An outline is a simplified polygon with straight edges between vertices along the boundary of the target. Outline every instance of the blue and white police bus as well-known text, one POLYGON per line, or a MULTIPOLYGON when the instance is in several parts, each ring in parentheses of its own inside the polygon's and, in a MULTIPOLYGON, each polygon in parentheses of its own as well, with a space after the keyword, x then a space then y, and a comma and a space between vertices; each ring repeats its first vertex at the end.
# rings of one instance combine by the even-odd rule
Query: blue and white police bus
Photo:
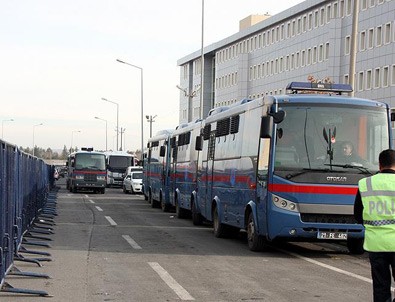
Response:
POLYGON ((163 211, 168 211, 171 209, 171 205, 169 197, 169 175, 170 153, 171 153, 170 146, 170 139, 172 130, 162 130, 153 137, 148 140, 147 149, 147 157, 144 161, 143 175, 143 189, 144 193, 148 198, 148 200, 152 207, 160 206, 163 211))
POLYGON ((277 240, 296 241, 329 240, 346 240, 351 253, 361 253, 364 232, 363 227, 354 220, 353 207, 358 181, 362 178, 378 172, 378 154, 391 146, 390 107, 382 102, 342 96, 340 92, 351 92, 351 86, 339 84, 292 83, 286 88, 293 92, 288 95, 274 95, 252 100, 245 100, 212 114, 205 119, 200 142, 197 146, 199 153, 197 187, 194 201, 198 215, 213 223, 215 237, 221 237, 230 231, 245 229, 248 235, 248 245, 251 250, 262 250, 268 242, 277 240), (356 157, 350 163, 342 154, 342 145, 347 142, 353 144, 356 157))
POLYGON ((199 152, 195 149, 196 138, 199 137, 202 126, 202 120, 196 120, 196 121, 181 125, 172 133, 170 141, 171 150, 171 154, 169 170, 170 175, 169 190, 170 203, 176 210, 176 214, 178 218, 185 218, 191 215, 193 204, 193 196, 196 192, 197 182, 197 165, 199 152))

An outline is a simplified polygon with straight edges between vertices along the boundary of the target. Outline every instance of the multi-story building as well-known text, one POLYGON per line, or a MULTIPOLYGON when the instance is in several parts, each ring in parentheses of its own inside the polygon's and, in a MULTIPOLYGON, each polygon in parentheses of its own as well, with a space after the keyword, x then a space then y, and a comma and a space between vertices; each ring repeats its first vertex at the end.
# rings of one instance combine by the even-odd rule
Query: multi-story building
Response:
POLYGON ((354 96, 387 102, 395 108, 395 0, 359 0, 359 9, 357 13, 357 33, 353 35, 353 22, 354 0, 307 0, 274 16, 252 16, 240 21, 240 32, 208 46, 178 60, 178 64, 181 68, 180 75, 180 87, 185 91, 180 93, 180 123, 189 122, 207 114, 211 108, 229 105, 244 98, 254 98, 269 94, 284 94, 286 85, 292 81, 306 81, 312 77, 318 80, 328 79, 335 83, 349 83, 352 46, 353 37, 356 37, 356 53, 354 80, 354 96), (203 88, 201 90, 201 62, 202 52, 204 57, 203 88), (245 27, 250 21, 252 26, 245 27), (200 97, 203 92, 202 102, 200 97))

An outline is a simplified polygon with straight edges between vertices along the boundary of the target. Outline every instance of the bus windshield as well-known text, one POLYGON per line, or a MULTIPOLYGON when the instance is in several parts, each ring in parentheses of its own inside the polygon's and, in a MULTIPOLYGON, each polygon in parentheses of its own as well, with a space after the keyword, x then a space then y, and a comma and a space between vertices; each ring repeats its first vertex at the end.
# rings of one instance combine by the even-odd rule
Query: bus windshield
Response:
POLYGON ((126 167, 131 166, 133 166, 133 157, 131 156, 117 156, 111 155, 109 158, 109 166, 112 168, 122 168, 126 169, 126 167))
POLYGON ((276 135, 274 165, 275 174, 289 179, 294 175, 309 172, 342 172, 356 174, 372 174, 378 171, 378 155, 383 150, 389 148, 388 120, 385 108, 379 108, 355 106, 326 106, 309 104, 305 106, 297 105, 288 105, 281 108, 287 113, 283 121, 277 125, 276 135))
POLYGON ((105 171, 106 169, 105 159, 105 155, 103 154, 81 153, 80 154, 76 154, 75 159, 75 169, 78 170, 86 169, 97 170, 105 171))

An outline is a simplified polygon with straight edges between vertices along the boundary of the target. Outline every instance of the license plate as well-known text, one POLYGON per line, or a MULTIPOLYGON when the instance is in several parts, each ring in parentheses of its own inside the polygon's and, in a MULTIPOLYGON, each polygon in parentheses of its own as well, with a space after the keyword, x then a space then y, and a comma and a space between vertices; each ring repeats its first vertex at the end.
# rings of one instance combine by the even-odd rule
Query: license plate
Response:
POLYGON ((319 231, 317 235, 318 240, 319 239, 336 240, 346 240, 347 238, 347 233, 341 232, 323 232, 319 231))

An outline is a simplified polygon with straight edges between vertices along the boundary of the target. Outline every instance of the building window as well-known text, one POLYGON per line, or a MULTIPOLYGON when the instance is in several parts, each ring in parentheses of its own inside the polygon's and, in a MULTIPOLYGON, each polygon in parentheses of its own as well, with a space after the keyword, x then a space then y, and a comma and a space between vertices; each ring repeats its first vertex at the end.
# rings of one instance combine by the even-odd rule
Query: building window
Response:
POLYGON ((295 67, 296 69, 299 68, 300 60, 300 53, 298 52, 297 51, 296 56, 295 67))
POLYGON ((360 51, 364 51, 366 46, 365 47, 366 43, 366 32, 364 31, 363 30, 360 34, 360 51))
POLYGON ((285 69, 287 72, 290 68, 290 60, 289 55, 286 56, 285 65, 285 69))
POLYGON ((332 19, 334 19, 338 18, 338 3, 336 2, 334 2, 332 8, 332 19))
POLYGON ((372 88, 372 70, 367 70, 366 75, 366 89, 369 90, 372 88))
POLYGON ((376 68, 374 74, 374 88, 379 88, 380 86, 380 68, 376 68))
POLYGON ((282 73, 283 71, 283 57, 280 57, 279 62, 279 73, 282 73))
POLYGON ((325 57, 325 60, 328 60, 329 58, 329 43, 328 41, 325 45, 325 55, 324 53, 325 57))
POLYGON ((391 23, 387 23, 386 25, 385 23, 384 39, 384 43, 386 44, 389 44, 391 41, 391 23))
POLYGON ((302 19, 302 32, 306 32, 307 28, 307 17, 305 14, 302 19))
POLYGON ((312 53, 311 53, 312 51, 310 47, 307 51, 307 65, 310 65, 312 62, 312 53))
POLYGON ((301 53, 301 67, 304 67, 306 64, 306 54, 305 50, 302 50, 301 53))
POLYGON ((320 10, 320 25, 323 26, 325 22, 325 10, 326 9, 322 8, 320 10))
POLYGON ((326 10, 326 23, 329 23, 331 19, 331 5, 329 5, 331 4, 327 5, 326 10))
POLYGON ((361 0, 361 10, 366 10, 367 8, 367 0, 361 0))
POLYGON ((317 28, 319 24, 319 14, 317 10, 314 12, 314 28, 317 28))
POLYGON ((345 5, 344 0, 340 0, 339 3, 339 17, 342 18, 344 17, 345 9, 345 5))
POLYGON ((375 5, 375 0, 370 0, 369 6, 372 7, 376 6, 375 5))
POLYGON ((349 84, 349 75, 347 74, 345 74, 343 78, 343 84, 349 84))
POLYGON ((394 86, 395 84, 395 63, 393 66, 392 64, 391 77, 391 85, 394 86))
POLYGON ((318 61, 321 62, 322 62, 324 54, 323 56, 323 45, 321 44, 319 45, 318 54, 318 61))
POLYGON ((350 53, 351 42, 351 38, 350 36, 346 36, 345 39, 345 55, 349 55, 350 53))
POLYGON ((295 55, 293 54, 291 54, 291 56, 290 69, 293 70, 295 66, 295 55))
POLYGON ((390 67, 387 66, 383 67, 383 72, 382 76, 383 80, 383 87, 388 87, 389 85, 389 68, 390 67))
POLYGON ((314 65, 317 61, 317 47, 315 47, 317 46, 313 47, 313 55, 312 62, 314 65))
POLYGON ((370 30, 369 28, 368 35, 368 47, 369 49, 373 48, 374 35, 374 31, 372 27, 370 30))
POLYGON ((307 26, 308 24, 308 30, 311 30, 312 28, 313 21, 312 20, 313 18, 312 13, 309 13, 308 16, 308 21, 307 26))
POLYGON ((347 0, 347 16, 351 15, 352 11, 352 0, 347 0))
POLYGON ((358 91, 362 91, 363 90, 364 78, 364 76, 363 78, 364 74, 363 72, 359 72, 358 77, 358 91))
POLYGON ((292 37, 295 36, 296 27, 296 23, 294 19, 292 22, 291 31, 291 35, 292 37))
POLYGON ((381 46, 382 44, 382 27, 380 26, 379 25, 376 29, 376 46, 381 46))

